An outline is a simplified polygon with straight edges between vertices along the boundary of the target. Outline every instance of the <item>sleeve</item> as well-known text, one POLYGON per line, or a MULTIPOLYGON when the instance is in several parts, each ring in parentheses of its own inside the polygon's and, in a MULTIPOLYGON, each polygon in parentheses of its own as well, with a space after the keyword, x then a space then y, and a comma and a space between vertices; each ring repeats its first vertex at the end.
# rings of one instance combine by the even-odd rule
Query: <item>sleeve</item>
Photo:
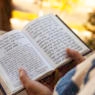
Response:
POLYGON ((76 93, 77 93, 79 89, 76 84, 72 81, 72 77, 75 73, 76 72, 76 68, 73 68, 73 69, 69 71, 66 75, 59 80, 54 90, 54 94, 52 95, 76 95, 76 93))

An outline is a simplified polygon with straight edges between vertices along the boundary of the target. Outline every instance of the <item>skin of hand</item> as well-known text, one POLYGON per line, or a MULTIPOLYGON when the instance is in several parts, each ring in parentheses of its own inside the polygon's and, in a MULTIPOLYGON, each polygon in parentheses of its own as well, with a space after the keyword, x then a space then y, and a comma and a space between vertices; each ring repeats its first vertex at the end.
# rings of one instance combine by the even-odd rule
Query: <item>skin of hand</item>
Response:
POLYGON ((23 85, 26 90, 28 95, 52 95, 52 93, 49 88, 48 88, 39 82, 32 80, 29 78, 25 70, 21 68, 20 67, 19 72, 20 79, 23 85))
MULTIPOLYGON (((28 94, 29 95, 53 95, 50 89, 44 85, 37 81, 31 80, 28 76, 25 70, 21 68, 19 70, 19 76, 22 83, 22 84, 26 90, 28 94)), ((83 56, 78 52, 70 49, 68 49, 70 48, 66 49, 67 54, 70 58, 74 60, 74 62, 79 63, 85 60, 83 56)))
POLYGON ((84 61, 85 59, 78 51, 72 50, 68 48, 66 50, 67 54, 74 62, 75 63, 79 64, 80 63, 84 61))

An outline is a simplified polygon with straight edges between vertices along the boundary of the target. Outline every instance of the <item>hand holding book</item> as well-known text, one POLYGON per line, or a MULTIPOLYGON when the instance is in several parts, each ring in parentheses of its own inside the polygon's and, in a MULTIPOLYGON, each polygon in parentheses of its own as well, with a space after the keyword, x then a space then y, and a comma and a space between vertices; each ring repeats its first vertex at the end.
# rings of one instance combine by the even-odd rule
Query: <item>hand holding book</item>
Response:
POLYGON ((66 50, 69 57, 71 57, 71 58, 74 62, 76 64, 80 63, 86 59, 78 52, 74 50, 72 50, 68 48, 67 50, 66 50))
MULTIPOLYGON (((21 68, 19 71, 19 73, 20 79, 28 94, 29 95, 52 95, 52 92, 49 90, 50 89, 40 83, 36 81, 31 80, 26 73, 26 71, 25 70, 21 68)), ((67 51, 67 55, 71 57, 70 58, 74 60, 75 63, 76 61, 76 64, 81 62, 85 60, 83 56, 78 52, 74 50, 69 49, 65 50, 67 51)), ((49 86, 51 84, 51 80, 50 82, 49 86)))
POLYGON ((19 70, 20 76, 20 78, 22 83, 26 90, 28 94, 29 95, 52 95, 52 92, 49 90, 50 89, 40 83, 36 81, 31 80, 26 73, 25 70, 21 69, 19 70))

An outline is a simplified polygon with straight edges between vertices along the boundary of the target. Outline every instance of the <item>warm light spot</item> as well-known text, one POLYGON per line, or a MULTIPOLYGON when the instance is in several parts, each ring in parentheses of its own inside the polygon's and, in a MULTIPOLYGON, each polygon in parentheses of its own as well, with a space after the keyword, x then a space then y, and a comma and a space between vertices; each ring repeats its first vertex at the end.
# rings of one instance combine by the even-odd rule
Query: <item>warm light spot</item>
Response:
POLYGON ((94 7, 95 9, 95 0, 85 0, 85 4, 90 7, 94 7))
POLYGON ((92 33, 89 31, 84 31, 83 34, 84 37, 91 38, 92 33))
POLYGON ((44 13, 41 9, 39 12, 39 17, 44 15, 44 13))
POLYGON ((30 22, 27 20, 22 20, 14 18, 11 18, 10 21, 11 25, 13 29, 20 29, 20 30, 28 23, 30 22))

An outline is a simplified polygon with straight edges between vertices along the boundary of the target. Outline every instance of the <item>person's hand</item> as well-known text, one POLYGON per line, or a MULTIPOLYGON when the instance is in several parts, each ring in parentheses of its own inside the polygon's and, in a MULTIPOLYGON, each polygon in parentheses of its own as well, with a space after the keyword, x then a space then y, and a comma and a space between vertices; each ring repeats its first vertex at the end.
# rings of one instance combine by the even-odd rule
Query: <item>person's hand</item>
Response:
POLYGON ((20 67, 19 72, 20 79, 22 83, 28 94, 29 95, 52 95, 52 93, 47 87, 40 83, 36 81, 30 80, 30 79, 27 74, 26 71, 21 68, 20 67))
POLYGON ((67 54, 74 62, 75 63, 77 64, 80 63, 86 59, 77 51, 67 48, 66 50, 67 54))
MULTIPOLYGON (((19 72, 20 79, 28 94, 29 95, 52 95, 52 93, 47 87, 40 83, 36 81, 30 80, 30 79, 27 75, 26 71, 22 69, 20 69, 19 72)), ((79 63, 85 60, 85 58, 78 52, 74 50, 68 48, 66 51, 68 56, 72 59, 75 61, 73 62, 79 63)))

